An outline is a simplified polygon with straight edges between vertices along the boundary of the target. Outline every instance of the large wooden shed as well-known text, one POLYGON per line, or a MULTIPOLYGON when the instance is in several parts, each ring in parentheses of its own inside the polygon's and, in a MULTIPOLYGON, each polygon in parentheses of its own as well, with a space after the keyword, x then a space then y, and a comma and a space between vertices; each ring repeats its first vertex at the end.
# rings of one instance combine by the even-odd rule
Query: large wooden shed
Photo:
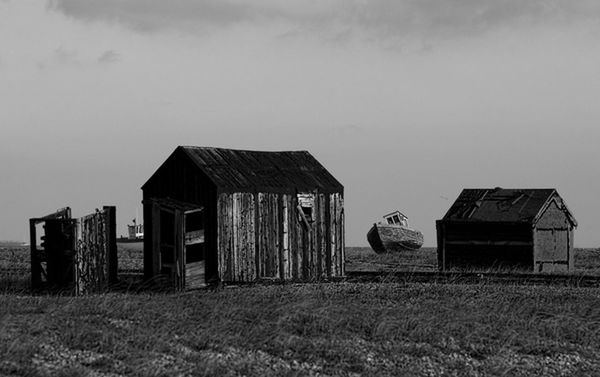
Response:
POLYGON ((319 278, 344 275, 344 229, 343 186, 307 151, 265 152, 189 146, 179 146, 166 160, 143 186, 144 228, 144 272, 146 278, 166 277, 180 288, 196 288, 212 282, 248 282, 263 279, 304 281, 319 278))
POLYGON ((574 261, 573 232, 577 222, 555 189, 464 189, 443 218, 437 221, 438 265, 441 270, 452 268, 470 269, 509 268, 523 269, 535 272, 562 272, 572 270, 574 261))

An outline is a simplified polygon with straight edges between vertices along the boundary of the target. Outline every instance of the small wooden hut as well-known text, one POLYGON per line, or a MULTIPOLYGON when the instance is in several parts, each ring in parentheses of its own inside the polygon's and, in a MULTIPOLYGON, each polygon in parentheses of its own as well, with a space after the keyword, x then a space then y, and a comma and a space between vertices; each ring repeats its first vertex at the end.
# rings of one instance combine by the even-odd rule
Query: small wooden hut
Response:
POLYGON ((451 268, 472 269, 516 268, 537 272, 562 272, 572 270, 574 266, 573 235, 577 222, 555 189, 464 189, 443 218, 437 221, 438 264, 441 271, 451 268))
POLYGON ((164 276, 181 288, 196 288, 211 282, 248 282, 264 279, 287 280, 305 280, 344 275, 344 230, 343 187, 312 155, 305 151, 270 152, 187 146, 179 146, 166 160, 143 186, 144 228, 144 270, 146 279, 164 276))

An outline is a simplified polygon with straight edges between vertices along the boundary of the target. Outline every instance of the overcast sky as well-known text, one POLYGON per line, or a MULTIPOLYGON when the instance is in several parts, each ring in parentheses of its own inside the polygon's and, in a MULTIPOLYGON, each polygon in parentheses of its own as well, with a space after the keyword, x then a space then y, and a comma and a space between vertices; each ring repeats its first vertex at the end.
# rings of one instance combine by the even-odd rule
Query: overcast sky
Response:
POLYGON ((600 12, 600 1, 540 0, 290 0, 237 1, 229 0, 56 0, 52 1, 0 0, 0 239, 28 240, 28 219, 68 205, 78 217, 104 205, 117 205, 118 234, 125 234, 125 225, 141 211, 141 186, 178 144, 261 150, 309 150, 345 187, 346 245, 366 245, 366 231, 382 215, 398 208, 406 214, 414 227, 423 230, 426 246, 435 246, 435 220, 442 217, 463 187, 557 188, 580 224, 575 234, 576 247, 600 246, 600 12))

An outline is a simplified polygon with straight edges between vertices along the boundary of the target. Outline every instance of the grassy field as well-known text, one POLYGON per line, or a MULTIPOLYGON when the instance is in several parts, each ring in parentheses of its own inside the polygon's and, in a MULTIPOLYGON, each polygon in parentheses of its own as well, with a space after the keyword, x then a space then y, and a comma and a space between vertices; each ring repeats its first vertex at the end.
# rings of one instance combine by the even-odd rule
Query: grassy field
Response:
MULTIPOLYGON (((33 376, 326 376, 596 376, 600 367, 600 290, 588 288, 475 284, 366 284, 336 283, 233 287, 183 293, 110 294, 82 297, 56 296, 32 296, 25 291, 5 290, 0 298, 0 375, 33 376)), ((435 251, 430 249, 400 259, 387 255, 377 255, 364 248, 347 248, 348 268, 365 269, 426 268, 435 263, 435 251)), ((591 273, 598 271, 597 249, 578 250, 577 269, 591 273)), ((120 244, 120 263, 131 268, 141 265, 141 254, 134 244, 120 244)), ((23 252, 14 251, 11 255, 13 262, 22 259, 23 252)))
MULTIPOLYGON (((346 250, 346 268, 350 271, 437 271, 437 255, 436 248, 424 248, 414 251, 408 251, 401 254, 377 254, 367 247, 348 247, 346 250)), ((575 250, 575 269, 572 273, 577 274, 600 275, 600 249, 588 248, 579 248, 575 250)))
POLYGON ((423 376, 501 376, 596 375, 600 367, 600 298, 596 289, 475 285, 359 284, 337 283, 234 288, 183 294, 125 295, 118 294, 84 297, 6 295, 2 297, 0 333, 0 374, 43 376, 118 375, 155 376, 219 375, 230 376, 366 375, 423 376))

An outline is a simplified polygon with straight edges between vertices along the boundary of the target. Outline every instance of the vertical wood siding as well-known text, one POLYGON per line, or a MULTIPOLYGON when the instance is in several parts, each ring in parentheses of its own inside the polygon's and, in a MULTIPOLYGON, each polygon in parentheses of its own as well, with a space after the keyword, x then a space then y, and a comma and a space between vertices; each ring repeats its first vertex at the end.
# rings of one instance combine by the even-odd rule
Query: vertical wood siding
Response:
POLYGON ((559 206, 559 198, 555 198, 547 207, 537 223, 534 232, 534 255, 535 271, 540 272, 565 272, 573 268, 572 245, 572 228, 566 214, 559 206))
POLYGON ((74 271, 75 293, 80 294, 103 292, 107 290, 110 283, 116 281, 116 275, 115 271, 117 262, 116 255, 116 234, 113 230, 115 225, 115 207, 105 207, 101 210, 78 219, 76 230, 77 243, 73 262, 75 267, 74 271))
POLYGON ((568 265, 570 270, 574 268, 574 235, 573 228, 570 228, 568 234, 568 252, 569 256, 568 261, 568 265))
POLYGON ((339 259, 340 263, 340 276, 345 276, 345 224, 344 207, 343 196, 338 194, 338 205, 337 207, 338 211, 337 216, 339 222, 338 231, 337 238, 338 236, 338 250, 340 257, 339 259))
POLYGON ((290 234, 289 205, 290 195, 282 194, 280 201, 281 214, 282 223, 280 228, 282 233, 281 236, 281 248, 282 272, 282 278, 285 280, 290 280, 292 277, 292 261, 290 251, 290 234))
POLYGON ((218 219, 218 243, 217 241, 218 267, 219 279, 223 281, 229 281, 233 280, 234 273, 232 265, 233 253, 233 224, 231 220, 232 218, 232 197, 229 195, 219 195, 217 206, 218 219))
POLYGON ((338 239, 337 235, 338 231, 337 227, 338 223, 336 216, 337 210, 337 194, 331 194, 329 199, 330 221, 330 232, 329 236, 331 245, 331 251, 330 249, 331 257, 330 256, 331 263, 330 270, 332 276, 339 276, 338 265, 338 247, 337 243, 338 239))
POLYGON ((318 194, 316 202, 315 209, 317 216, 316 229, 316 247, 318 255, 318 277, 327 277, 327 262, 326 254, 327 250, 326 225, 326 196, 323 194, 318 194))
POLYGON ((278 211, 279 210, 278 195, 270 193, 259 193, 257 202, 258 208, 258 240, 257 249, 259 257, 258 262, 259 277, 264 278, 280 278, 279 247, 279 228, 280 230, 278 211))
POLYGON ((254 195, 250 193, 233 193, 229 194, 220 194, 218 201, 218 208, 219 218, 218 231, 219 259, 219 278, 224 281, 237 281, 241 282, 252 281, 257 278, 256 272, 255 235, 255 202, 254 195))
POLYGON ((235 282, 245 282, 263 278, 289 280, 309 280, 329 276, 340 276, 344 274, 344 227, 343 198, 340 193, 330 194, 315 193, 311 216, 302 217, 297 195, 278 193, 221 193, 218 198, 217 208, 218 218, 218 254, 219 276, 222 281, 235 282))

